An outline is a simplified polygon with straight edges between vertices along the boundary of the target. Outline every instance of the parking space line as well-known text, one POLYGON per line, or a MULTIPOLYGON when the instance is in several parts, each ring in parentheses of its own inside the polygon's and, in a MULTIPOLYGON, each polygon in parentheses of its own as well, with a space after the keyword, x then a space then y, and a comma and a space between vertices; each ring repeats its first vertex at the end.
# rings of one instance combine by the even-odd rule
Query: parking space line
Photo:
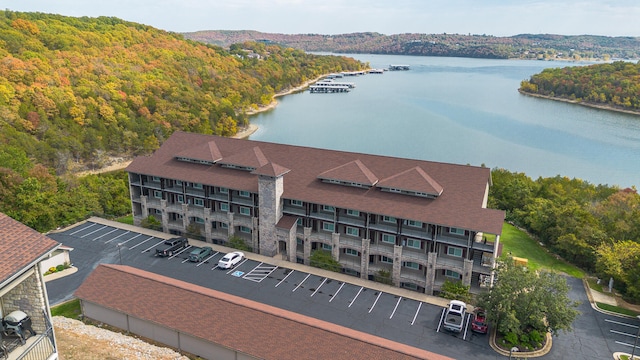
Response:
POLYGON ((468 326, 471 318, 471 314, 467 314, 466 317, 466 322, 464 330, 463 340, 466 340, 466 338, 468 331, 468 326))
POLYGON ((421 302, 420 302, 416 312, 411 323, 412 326, 414 324, 420 310, 423 303, 421 302))
POLYGON ((608 322, 613 323, 619 325, 621 325, 638 329, 638 326, 627 323, 620 322, 608 319, 605 319, 605 322, 608 322))
POLYGON ((400 296, 395 306, 393 311, 390 316, 389 319, 391 319, 395 313, 398 307, 401 300, 402 300, 402 296, 401 298, 400 296))
POLYGON ((294 292, 309 278, 311 274, 307 274, 307 276, 291 291, 294 292))
POLYGON ((187 255, 187 258, 180 263, 184 263, 188 261, 189 261, 189 257, 187 255))
POLYGON ((377 297, 376 298, 376 299, 368 312, 368 313, 372 313, 371 312, 377 303, 379 299, 382 294, 382 292, 379 292, 377 297))
POLYGON ((155 237, 151 236, 149 238, 135 245, 128 249, 133 249, 147 242, 148 241, 153 239, 155 237))
POLYGON ((193 246, 189 245, 188 246, 184 248, 180 251, 179 252, 174 254, 168 258, 169 260, 174 258, 178 256, 179 255, 192 247, 193 246))
POLYGON ((144 234, 140 233, 139 234, 131 238, 124 241, 125 242, 118 243, 121 245, 125 244, 130 241, 138 237, 143 235, 144 234))
POLYGON ((156 247, 162 244, 165 240, 161 240, 161 241, 150 247, 146 249, 141 251, 141 253, 147 252, 156 247))
POLYGON ((80 237, 83 238, 99 231, 107 227, 106 225, 104 226, 103 226, 89 233, 82 236, 80 237))
POLYGON ((252 281, 260 283, 262 281, 279 267, 272 265, 265 265, 262 262, 253 269, 250 272, 243 276, 243 278, 252 281))
POLYGON ((101 238, 114 232, 121 229, 115 228, 114 228, 114 229, 105 234, 104 234, 93 239, 92 241, 95 241, 101 238))
POLYGON ((219 252, 220 251, 216 252, 206 259, 200 262, 195 266, 198 267, 206 262, 215 256, 219 254, 219 252))
POLYGON ((324 278, 324 280, 322 282, 311 295, 310 297, 313 297, 325 283, 327 280, 327 278, 324 278))
POLYGON ((88 226, 86 227, 82 227, 75 231, 69 234, 70 235, 74 235, 79 232, 83 231, 92 227, 98 224, 93 222, 88 226))
POLYGON ((348 307, 350 308, 357 298, 362 291, 363 291, 364 287, 361 287, 360 289, 354 298, 353 298, 348 307))
POLYGON ((117 239, 122 236, 127 234, 131 232, 130 231, 126 231, 126 232, 117 236, 116 237, 109 240, 105 241, 105 244, 110 243, 110 242, 115 240, 116 239, 117 239))
POLYGON ((611 333, 622 335, 630 337, 636 337, 636 334, 632 334, 618 331, 614 330, 610 330, 611 333))
MULTIPOLYGON (((634 345, 631 344, 618 341, 615 341, 616 344, 623 345, 628 347, 632 347, 633 349, 634 345)), ((640 348, 640 347, 636 346, 635 349, 640 348)))
POLYGON ((275 285, 275 287, 277 287, 288 278, 291 274, 295 272, 294 270, 291 270, 282 280, 275 285))
POLYGON ((447 309, 443 307, 441 317, 437 328, 437 332, 439 332, 443 321, 443 319, 445 315, 445 313, 447 309))
POLYGON ((218 268, 218 264, 215 265, 215 266, 210 269, 213 270, 218 268))
POLYGON ((343 281, 341 285, 339 288, 336 292, 334 295, 333 293, 333 295, 329 301, 330 302, 332 302, 336 297, 345 284, 343 281))

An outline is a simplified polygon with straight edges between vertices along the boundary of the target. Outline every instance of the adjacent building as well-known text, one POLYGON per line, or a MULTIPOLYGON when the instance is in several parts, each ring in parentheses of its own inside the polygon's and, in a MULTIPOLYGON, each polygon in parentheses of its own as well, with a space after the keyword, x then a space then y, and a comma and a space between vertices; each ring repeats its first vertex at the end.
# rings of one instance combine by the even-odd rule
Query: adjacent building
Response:
POLYGON ((55 338, 52 326, 50 308, 40 263, 46 259, 59 248, 60 244, 46 236, 26 226, 4 214, 0 213, 0 316, 4 318, 16 311, 21 311, 31 319, 31 326, 34 331, 35 335, 25 331, 28 336, 22 337, 16 335, 15 331, 4 331, 9 334, 0 333, 0 357, 11 359, 44 359, 53 360, 58 358, 55 338))
POLYGON ((491 283, 493 266, 501 251, 500 238, 505 212, 486 208, 491 177, 489 168, 270 143, 181 132, 175 132, 152 156, 136 158, 128 167, 134 223, 138 224, 151 216, 160 223, 164 232, 185 235, 209 242, 223 244, 232 237, 244 241, 254 252, 269 256, 279 256, 293 262, 309 264, 312 251, 326 250, 341 266, 343 272, 360 278, 390 281, 394 285, 429 294, 437 292, 446 279, 460 281, 476 292, 491 283))

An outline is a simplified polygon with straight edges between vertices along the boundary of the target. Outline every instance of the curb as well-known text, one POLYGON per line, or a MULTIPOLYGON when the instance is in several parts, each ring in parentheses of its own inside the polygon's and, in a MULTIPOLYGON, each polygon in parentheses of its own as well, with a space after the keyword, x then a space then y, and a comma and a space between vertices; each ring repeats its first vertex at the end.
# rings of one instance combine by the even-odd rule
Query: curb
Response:
MULTIPOLYGON (((592 309, 599 312, 607 315, 612 316, 623 318, 633 319, 635 317, 606 310, 602 309, 597 306, 596 302, 593 297, 591 291, 592 291, 588 284, 587 280, 584 277, 582 280, 584 288, 588 298, 588 300, 592 309)), ((623 354, 625 353, 620 353, 623 354)))
POLYGON ((53 273, 42 277, 44 277, 44 279, 45 283, 51 281, 76 273, 78 271, 78 267, 72 266, 62 271, 53 273))
MULTIPOLYGON (((543 348, 538 350, 527 352, 516 352, 518 358, 533 358, 543 356, 549 353, 551 349, 552 345, 552 335, 547 332, 545 344, 543 348)), ((510 352, 499 347, 495 342, 496 338, 496 331, 494 328, 491 332, 489 343, 492 349, 501 355, 508 357, 510 354, 510 352)))

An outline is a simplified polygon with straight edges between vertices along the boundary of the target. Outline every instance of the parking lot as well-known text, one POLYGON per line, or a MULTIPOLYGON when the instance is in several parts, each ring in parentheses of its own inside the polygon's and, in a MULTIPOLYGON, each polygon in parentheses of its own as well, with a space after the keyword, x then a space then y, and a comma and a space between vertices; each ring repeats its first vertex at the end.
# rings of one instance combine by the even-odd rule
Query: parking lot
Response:
MULTIPOLYGON (((113 263, 131 266, 281 308, 454 358, 503 359, 489 345, 489 336, 470 332, 469 317, 465 318, 465 327, 459 335, 442 330, 443 307, 430 303, 431 298, 422 294, 370 282, 346 275, 333 273, 251 253, 232 269, 218 269, 218 260, 232 249, 190 240, 190 246, 168 257, 155 257, 155 250, 169 235, 132 227, 125 225, 88 221, 77 226, 48 236, 73 248, 71 258, 78 270, 75 274, 47 283, 49 297, 52 304, 68 299, 89 273, 100 263, 113 263), (190 262, 187 257, 196 244, 210 246, 215 250, 201 262, 190 262)), ((611 351, 629 351, 634 339, 628 335, 638 331, 632 320, 626 325, 599 321, 612 327, 606 342, 601 338, 588 342, 593 346, 610 343, 588 353, 595 359, 611 351), (616 341, 610 337, 620 337, 616 341)), ((574 343, 584 343, 584 339, 573 339, 569 336, 554 338, 554 348, 545 358, 560 358, 567 352, 576 350, 574 343)), ((447 302, 440 298, 440 305, 447 302)), ((591 356, 579 356, 588 360, 591 356)))

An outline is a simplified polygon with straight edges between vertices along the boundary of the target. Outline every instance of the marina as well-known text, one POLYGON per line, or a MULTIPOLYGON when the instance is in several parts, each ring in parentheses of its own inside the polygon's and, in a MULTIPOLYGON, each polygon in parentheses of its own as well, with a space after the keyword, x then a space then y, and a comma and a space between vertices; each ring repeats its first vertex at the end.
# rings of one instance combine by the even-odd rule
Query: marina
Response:
POLYGON ((393 65, 389 65, 389 70, 393 71, 397 71, 401 70, 405 71, 410 69, 410 65, 403 65, 399 64, 393 65))
POLYGON ((355 87, 355 83, 349 82, 337 82, 330 78, 319 80, 319 81, 309 87, 309 91, 312 93, 335 93, 348 92, 355 87))

